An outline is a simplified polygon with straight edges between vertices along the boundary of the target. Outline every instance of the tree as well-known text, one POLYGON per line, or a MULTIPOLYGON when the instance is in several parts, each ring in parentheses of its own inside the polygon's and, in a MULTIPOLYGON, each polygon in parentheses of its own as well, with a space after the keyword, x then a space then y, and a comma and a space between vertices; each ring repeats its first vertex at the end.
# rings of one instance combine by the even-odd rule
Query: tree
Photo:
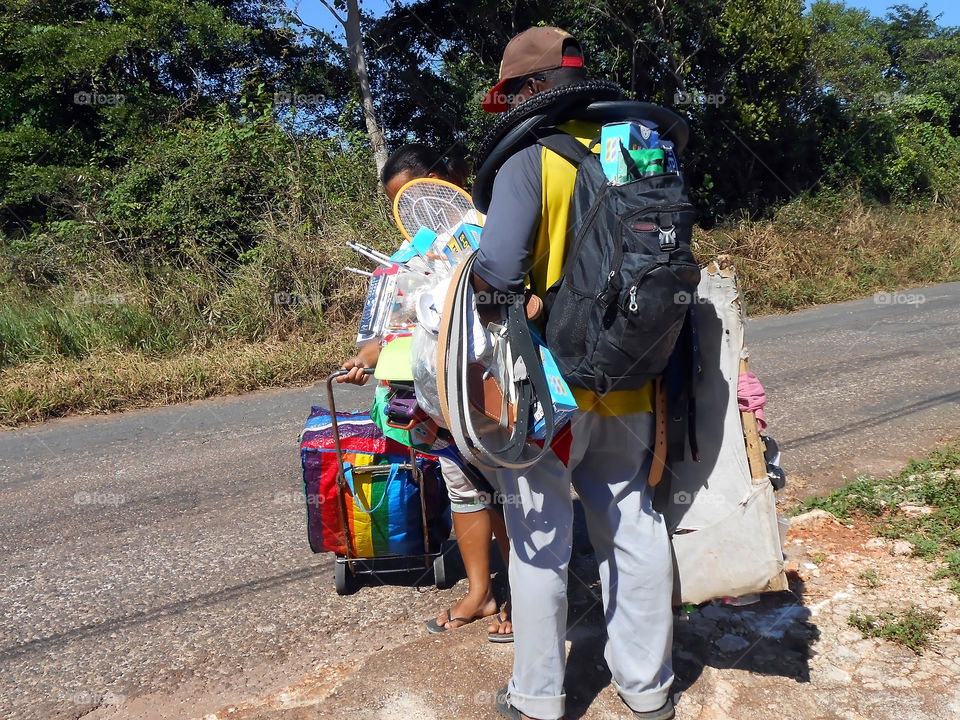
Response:
POLYGON ((357 0, 345 0, 346 16, 341 15, 328 0, 321 0, 322 3, 343 27, 350 60, 350 66, 359 88, 364 119, 379 175, 387 161, 387 153, 384 132, 378 120, 371 90, 367 67, 366 56, 363 48, 359 9, 357 0))
POLYGON ((179 120, 218 113, 220 105, 237 118, 250 110, 244 103, 255 97, 266 108, 274 89, 296 88, 308 84, 331 95, 340 93, 339 70, 313 47, 302 42, 281 0, 252 3, 247 0, 60 0, 42 3, 17 0, 4 6, 0 19, 0 231, 28 231, 34 223, 74 212, 80 186, 110 182, 110 176, 157 133, 179 120))

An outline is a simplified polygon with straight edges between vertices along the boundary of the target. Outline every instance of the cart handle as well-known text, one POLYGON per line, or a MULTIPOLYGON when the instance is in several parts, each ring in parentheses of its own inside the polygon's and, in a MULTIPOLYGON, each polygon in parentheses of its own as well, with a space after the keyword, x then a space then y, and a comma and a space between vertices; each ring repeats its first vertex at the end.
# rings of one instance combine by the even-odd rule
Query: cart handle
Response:
MULTIPOLYGON (((333 386, 333 381, 337 378, 346 375, 350 370, 343 369, 332 372, 328 377, 326 382, 331 418, 331 426, 338 467, 337 475, 338 495, 338 507, 341 523, 341 528, 344 534, 346 554, 348 562, 356 555, 348 527, 347 514, 343 494, 343 489, 347 484, 344 472, 343 456, 338 427, 333 386)), ((373 374, 374 368, 364 368, 364 373, 368 375, 373 374)), ((352 562, 349 566, 352 572, 352 562)))

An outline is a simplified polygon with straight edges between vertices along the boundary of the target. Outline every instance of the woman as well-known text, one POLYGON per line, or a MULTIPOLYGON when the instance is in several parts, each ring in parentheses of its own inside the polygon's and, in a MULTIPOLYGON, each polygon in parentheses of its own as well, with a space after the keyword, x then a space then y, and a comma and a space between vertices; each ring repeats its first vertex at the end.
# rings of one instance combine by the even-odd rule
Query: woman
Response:
MULTIPOLYGON (((468 579, 468 594, 451 607, 426 623, 429 632, 438 633, 457 628, 481 618, 496 615, 488 630, 488 638, 494 642, 511 642, 513 638, 507 603, 503 608, 498 608, 490 583, 490 539, 494 536, 506 564, 509 550, 503 518, 492 505, 489 496, 480 492, 453 461, 441 457, 440 466, 450 499, 454 530, 468 579)), ((462 186, 469 171, 464 161, 447 161, 434 149, 422 144, 406 144, 392 154, 381 172, 381 181, 388 199, 392 204, 400 189, 407 183, 418 178, 437 178, 462 186)), ((380 342, 372 342, 361 347, 356 355, 341 366, 350 371, 337 381, 364 385, 369 377, 363 370, 375 366, 380 352, 380 342)))

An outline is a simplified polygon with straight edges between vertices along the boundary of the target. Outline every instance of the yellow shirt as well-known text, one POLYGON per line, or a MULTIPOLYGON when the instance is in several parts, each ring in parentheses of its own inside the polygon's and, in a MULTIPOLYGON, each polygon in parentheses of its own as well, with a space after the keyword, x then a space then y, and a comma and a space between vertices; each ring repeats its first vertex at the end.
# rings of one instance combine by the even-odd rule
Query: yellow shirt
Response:
MULTIPOLYGON (((543 293, 560 278, 566 256, 568 221, 577 169, 568 161, 545 147, 541 147, 542 175, 541 219, 537 229, 529 275, 537 293, 543 293)), ((653 384, 648 383, 640 389, 613 391, 601 396, 583 388, 571 388, 580 410, 593 411, 605 416, 616 416, 639 412, 653 412, 653 384)), ((559 128, 572 135, 586 146, 600 133, 597 125, 570 120, 559 128)))

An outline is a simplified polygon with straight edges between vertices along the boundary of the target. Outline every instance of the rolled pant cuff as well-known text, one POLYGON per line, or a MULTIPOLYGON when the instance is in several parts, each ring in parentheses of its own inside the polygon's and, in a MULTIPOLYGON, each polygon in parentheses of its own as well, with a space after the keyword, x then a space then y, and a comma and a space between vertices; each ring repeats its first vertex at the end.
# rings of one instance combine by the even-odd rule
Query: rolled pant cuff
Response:
POLYGON ((510 704, 522 713, 529 717, 541 720, 556 720, 563 716, 565 707, 565 694, 553 697, 535 696, 524 695, 511 689, 508 693, 507 699, 510 704))
POLYGON ((451 502, 451 512, 456 513, 467 514, 480 511, 487 509, 488 505, 481 501, 476 501, 478 502, 466 503, 451 502))
POLYGON ((626 692, 613 679, 612 683, 623 700, 632 710, 640 712, 648 712, 660 709, 668 700, 670 688, 668 687, 646 691, 641 693, 631 692, 626 692))

